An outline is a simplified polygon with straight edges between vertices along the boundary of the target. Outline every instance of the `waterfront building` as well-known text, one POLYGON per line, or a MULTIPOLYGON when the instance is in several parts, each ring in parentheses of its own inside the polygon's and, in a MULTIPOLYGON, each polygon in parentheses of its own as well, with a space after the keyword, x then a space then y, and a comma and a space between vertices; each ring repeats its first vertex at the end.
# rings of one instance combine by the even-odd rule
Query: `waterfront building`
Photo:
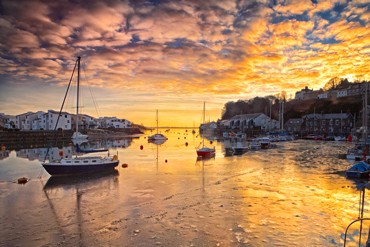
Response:
POLYGON ((132 123, 129 121, 125 119, 119 119, 115 117, 104 117, 105 122, 100 122, 102 128, 107 128, 111 127, 118 128, 132 128, 132 123))
POLYGON ((72 115, 67 112, 61 112, 59 120, 59 122, 58 119, 59 112, 52 110, 48 110, 48 112, 47 113, 42 115, 42 124, 44 128, 45 126, 44 130, 54 130, 55 127, 57 122, 58 121, 58 124, 56 129, 71 130, 72 128, 72 115))
POLYGON ((270 123, 275 125, 275 123, 271 121, 269 117, 262 113, 254 113, 252 114, 245 114, 237 115, 233 117, 228 121, 223 124, 228 127, 234 129, 246 129, 256 127, 261 127, 262 130, 268 130, 267 127, 268 127, 270 123))
POLYGON ((20 114, 15 116, 15 128, 19 129, 23 129, 23 124, 25 123, 24 121, 28 113, 29 114, 35 114, 32 112, 28 112, 26 113, 20 114))
POLYGON ((289 119, 284 125, 285 129, 290 132, 300 132, 302 130, 303 126, 303 124, 304 120, 301 118, 291 118, 293 119, 289 119))
POLYGON ((352 114, 348 113, 342 113, 326 114, 322 113, 320 114, 309 114, 302 117, 303 121, 304 121, 302 126, 304 130, 308 132, 331 133, 336 133, 334 134, 343 133, 349 133, 353 127, 353 118, 352 114))
POLYGON ((25 119, 23 120, 22 121, 22 126, 21 130, 39 130, 40 128, 41 119, 43 114, 45 114, 45 112, 41 111, 39 111, 35 113, 30 113, 25 115, 25 119))
POLYGON ((4 113, 0 113, 0 127, 3 127, 4 128, 7 123, 7 118, 6 118, 4 113))

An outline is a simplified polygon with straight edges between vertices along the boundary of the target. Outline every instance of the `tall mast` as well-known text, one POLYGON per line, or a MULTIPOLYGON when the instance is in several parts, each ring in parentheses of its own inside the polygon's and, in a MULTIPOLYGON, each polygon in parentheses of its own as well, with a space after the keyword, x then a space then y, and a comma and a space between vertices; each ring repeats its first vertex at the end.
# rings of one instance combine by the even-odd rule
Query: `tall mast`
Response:
POLYGON ((204 147, 204 136, 205 122, 205 100, 204 102, 203 117, 203 149, 204 147))
POLYGON ((158 133, 158 108, 156 111, 156 115, 157 129, 157 135, 158 133))
MULTIPOLYGON (((78 113, 79 101, 79 88, 80 72, 80 63, 81 57, 78 57, 78 67, 77 84, 77 98, 76 115, 76 141, 78 138, 78 129, 79 117, 78 113)), ((77 151, 76 153, 76 158, 77 156, 77 151)))
POLYGON ((365 81, 365 122, 364 120, 365 124, 365 131, 364 129, 365 137, 365 143, 366 145, 367 133, 367 127, 368 129, 367 122, 367 94, 368 88, 367 81, 365 81))

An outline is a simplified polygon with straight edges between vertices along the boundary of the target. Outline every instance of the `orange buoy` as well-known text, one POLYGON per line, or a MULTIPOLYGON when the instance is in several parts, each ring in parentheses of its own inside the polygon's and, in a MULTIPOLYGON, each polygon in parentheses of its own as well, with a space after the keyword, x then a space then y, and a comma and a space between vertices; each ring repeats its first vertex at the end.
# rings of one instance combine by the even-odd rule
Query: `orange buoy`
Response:
POLYGON ((72 143, 69 143, 69 146, 72 146, 72 143))
POLYGON ((143 145, 142 146, 141 144, 140 149, 143 150, 143 145))
POLYGON ((61 156, 63 156, 63 151, 59 151, 59 156, 63 157, 61 156))
POLYGON ((180 139, 179 137, 178 139, 180 139))
POLYGON ((186 139, 186 137, 183 138, 186 139))
POLYGON ((129 165, 125 163, 123 164, 122 165, 123 168, 127 168, 128 166, 129 165))
POLYGON ((24 184, 28 182, 28 179, 24 177, 18 179, 18 184, 24 184))

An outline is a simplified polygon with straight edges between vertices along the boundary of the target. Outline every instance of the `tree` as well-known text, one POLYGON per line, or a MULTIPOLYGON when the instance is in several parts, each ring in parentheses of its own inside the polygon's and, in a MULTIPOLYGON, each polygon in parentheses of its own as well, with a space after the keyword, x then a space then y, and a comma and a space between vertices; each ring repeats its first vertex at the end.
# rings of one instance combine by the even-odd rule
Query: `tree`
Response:
POLYGON ((334 89, 337 85, 339 78, 337 77, 333 77, 335 78, 331 78, 325 85, 323 89, 325 90, 323 91, 331 90, 329 89, 334 89))

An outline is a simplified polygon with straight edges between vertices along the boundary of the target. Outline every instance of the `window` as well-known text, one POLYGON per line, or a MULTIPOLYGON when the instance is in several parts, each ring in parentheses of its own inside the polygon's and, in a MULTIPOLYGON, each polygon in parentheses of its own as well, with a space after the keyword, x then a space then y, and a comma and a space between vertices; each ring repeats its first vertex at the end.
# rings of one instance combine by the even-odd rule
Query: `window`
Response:
POLYGON ((88 163, 87 159, 86 161, 83 161, 83 163, 88 163))
POLYGON ((74 163, 81 163, 78 161, 74 161, 74 163))
POLYGON ((65 115, 65 118, 67 118, 67 115, 65 115))
POLYGON ((51 123, 53 123, 53 120, 51 120, 51 123))
POLYGON ((65 125, 65 128, 67 128, 67 125, 65 125))
POLYGON ((326 125, 326 120, 322 120, 322 125, 326 125))
POLYGON ((329 125, 333 125, 333 121, 332 118, 329 122, 329 125))
POLYGON ((92 163, 96 163, 97 161, 96 160, 92 160, 92 163))
POLYGON ((71 163, 71 161, 66 161, 66 163, 71 163))
POLYGON ((68 121, 67 119, 67 123, 70 123, 69 119, 68 121))
POLYGON ((335 120, 335 125, 339 125, 339 120, 335 120))

